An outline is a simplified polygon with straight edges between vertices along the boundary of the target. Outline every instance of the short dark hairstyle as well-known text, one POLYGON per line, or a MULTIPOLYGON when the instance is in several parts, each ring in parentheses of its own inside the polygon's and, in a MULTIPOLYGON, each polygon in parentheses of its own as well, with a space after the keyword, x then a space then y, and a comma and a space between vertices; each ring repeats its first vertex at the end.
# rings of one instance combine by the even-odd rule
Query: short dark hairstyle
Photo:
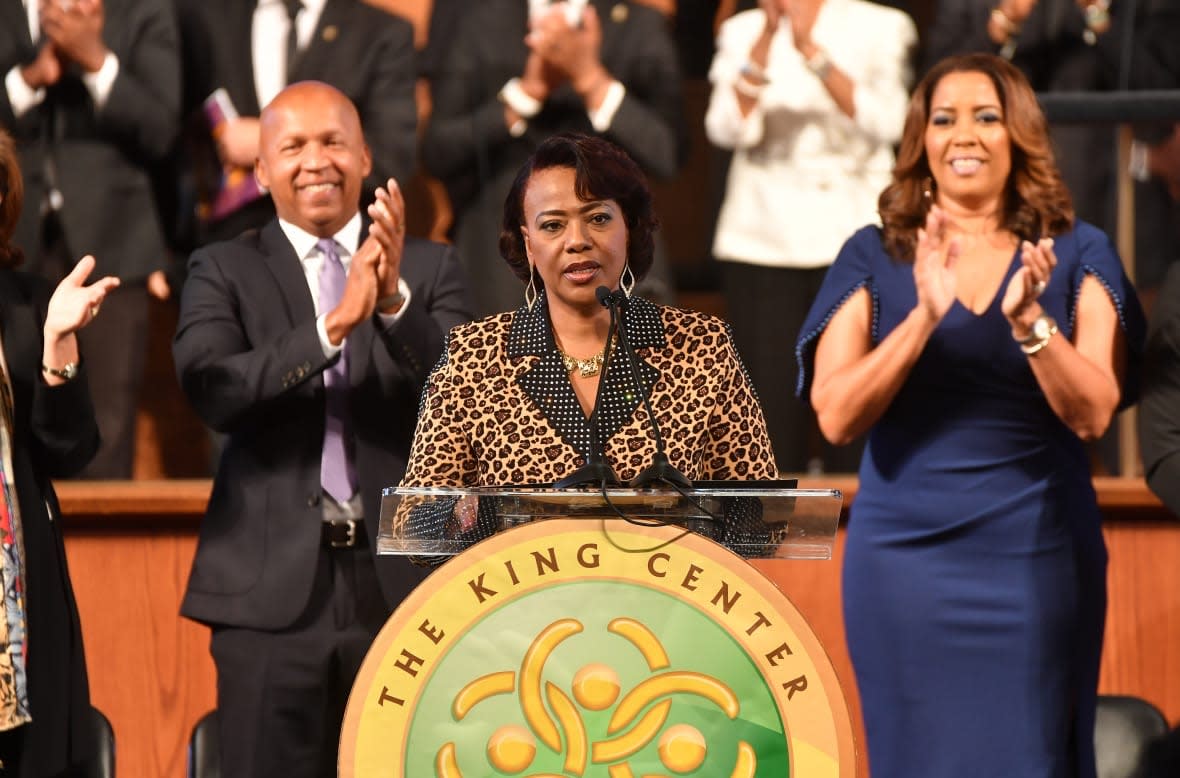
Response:
POLYGON ((975 53, 948 57, 935 64, 916 87, 910 99, 906 121, 891 182, 881 194, 878 203, 883 225, 883 241, 890 254, 899 260, 912 261, 917 242, 916 230, 924 224, 931 200, 922 194, 931 173, 925 150, 925 132, 930 118, 932 94, 943 78, 952 73, 981 73, 992 81, 1004 111, 1004 121, 1010 136, 1012 166, 1004 196, 1002 226, 1022 239, 1033 241, 1058 234, 1071 228, 1075 219, 1072 202, 1054 158, 1046 120, 1030 84, 1022 72, 1006 60, 991 54, 975 53))
MULTIPOLYGON (((652 207, 652 199, 645 175, 634 161, 619 147, 598 137, 574 133, 561 133, 542 142, 519 171, 505 200, 499 246, 501 254, 517 277, 527 282, 531 274, 521 229, 524 224, 523 199, 528 183, 535 172, 552 168, 572 168, 575 172, 575 191, 580 200, 613 200, 620 205, 628 232, 628 263, 636 279, 643 279, 653 263, 654 233, 659 224, 652 207)), ((535 281, 539 288, 543 282, 538 276, 535 281)))
POLYGON ((15 267, 23 261, 23 252, 11 243, 23 205, 23 183, 14 141, 8 133, 0 128, 0 205, 0 268, 15 267))

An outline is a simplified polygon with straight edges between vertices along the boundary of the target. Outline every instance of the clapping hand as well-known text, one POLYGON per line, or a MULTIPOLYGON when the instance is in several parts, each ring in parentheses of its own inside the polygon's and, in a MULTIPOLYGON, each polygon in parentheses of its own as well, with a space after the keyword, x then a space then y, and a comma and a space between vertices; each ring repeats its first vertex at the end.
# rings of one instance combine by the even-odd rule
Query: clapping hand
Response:
POLYGON ((956 285, 955 262, 959 254, 959 245, 957 241, 948 237, 948 220, 944 211, 936 205, 932 205, 927 215, 925 227, 919 229, 913 271, 919 306, 925 309, 934 321, 941 321, 956 299, 956 285))
POLYGON ((1022 265, 1014 274, 1005 292, 1001 305, 1003 314, 1011 321, 1019 318, 1032 303, 1036 301, 1047 285, 1058 260, 1053 250, 1054 243, 1051 238, 1043 238, 1035 244, 1024 240, 1021 245, 1021 259, 1022 265))
POLYGON ((530 50, 540 56, 548 66, 565 76, 579 93, 585 92, 606 74, 600 59, 602 39, 601 25, 594 7, 590 5, 584 6, 580 26, 571 26, 561 3, 554 6, 534 21, 525 41, 530 50))
POLYGON ((98 314, 102 303, 108 293, 119 285, 119 278, 108 276, 100 279, 89 285, 85 285, 86 280, 95 267, 96 262, 93 256, 87 255, 81 259, 70 273, 58 284, 49 301, 44 328, 47 341, 67 336, 88 325, 98 314))
POLYGON ((105 16, 102 0, 40 0, 39 10, 42 29, 46 37, 50 40, 58 55, 77 63, 88 72, 97 72, 104 63, 108 49, 103 39, 103 33, 105 16))
POLYGON ((395 179, 389 178, 385 187, 376 189, 375 202, 368 207, 368 214, 372 220, 369 230, 369 236, 381 246, 381 255, 377 265, 377 274, 380 299, 398 292, 398 282, 405 237, 405 204, 403 196, 395 179))

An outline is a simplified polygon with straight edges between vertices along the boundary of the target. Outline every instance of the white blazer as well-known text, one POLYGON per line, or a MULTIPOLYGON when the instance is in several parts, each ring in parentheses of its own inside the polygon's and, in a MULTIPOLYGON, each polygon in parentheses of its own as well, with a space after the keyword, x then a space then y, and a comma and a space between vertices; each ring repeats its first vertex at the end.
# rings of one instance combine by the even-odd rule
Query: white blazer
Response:
POLYGON ((771 42, 766 70, 769 81, 750 114, 742 118, 733 85, 766 21, 761 9, 739 13, 722 23, 709 77, 713 87, 705 120, 708 139, 717 146, 734 151, 713 248, 717 259, 791 268, 821 267, 831 263, 844 241, 866 223, 877 222, 877 197, 890 180, 894 146, 901 138, 908 98, 911 52, 917 41, 916 27, 905 12, 861 0, 824 0, 812 32, 813 40, 854 83, 854 119, 842 113, 819 78, 809 70, 795 46, 788 19, 783 18, 771 42))

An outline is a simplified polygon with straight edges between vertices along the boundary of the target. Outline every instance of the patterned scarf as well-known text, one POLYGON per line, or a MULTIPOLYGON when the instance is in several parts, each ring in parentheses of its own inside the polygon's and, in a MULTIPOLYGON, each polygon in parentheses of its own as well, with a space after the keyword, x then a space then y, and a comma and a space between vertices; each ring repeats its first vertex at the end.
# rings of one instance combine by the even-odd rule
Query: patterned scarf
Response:
POLYGON ((2 342, 0 341, 0 448, 0 589, 2 593, 0 600, 0 731, 14 728, 30 721, 27 685, 27 639, 24 585, 24 550, 22 525, 13 478, 14 474, 12 444, 14 425, 12 388, 2 342))

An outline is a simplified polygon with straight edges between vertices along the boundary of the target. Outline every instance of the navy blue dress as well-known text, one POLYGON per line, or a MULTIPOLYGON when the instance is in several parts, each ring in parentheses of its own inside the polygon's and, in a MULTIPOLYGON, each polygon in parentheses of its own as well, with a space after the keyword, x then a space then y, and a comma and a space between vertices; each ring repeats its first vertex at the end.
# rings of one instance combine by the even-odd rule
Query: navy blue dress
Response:
MULTIPOLYGON (((990 307, 978 316, 956 301, 932 336, 894 401, 871 431, 859 471, 859 486, 849 521, 843 573, 843 600, 848 642, 861 696, 873 778, 1094 777, 1094 707, 1104 626, 1106 554, 1087 455, 1080 440, 1052 412, 1000 308, 1003 293, 1021 262, 1017 251, 990 307)), ((877 227, 861 229, 847 242, 829 272, 801 332, 797 350, 801 371, 800 392, 807 397, 817 340, 836 309, 863 285, 872 294, 872 342, 881 342, 918 304, 911 264, 894 261, 885 253, 877 227)), ((1132 355, 1126 374, 1133 376, 1145 325, 1138 300, 1109 239, 1095 227, 1081 223, 1054 241, 1059 263, 1039 302, 1072 339, 1077 295, 1085 275, 1094 275, 1110 293, 1132 355)), ((1133 398, 1135 387, 1124 386, 1124 405, 1133 398)))

